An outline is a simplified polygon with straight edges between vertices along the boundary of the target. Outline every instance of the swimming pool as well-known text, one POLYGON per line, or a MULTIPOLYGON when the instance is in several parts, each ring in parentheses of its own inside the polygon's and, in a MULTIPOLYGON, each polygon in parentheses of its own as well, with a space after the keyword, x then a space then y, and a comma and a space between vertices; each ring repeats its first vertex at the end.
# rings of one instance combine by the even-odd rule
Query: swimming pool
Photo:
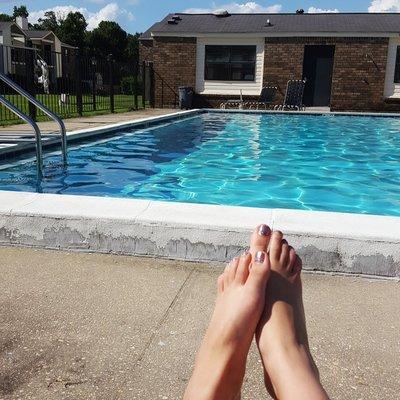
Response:
POLYGON ((324 115, 206 112, 187 118, 129 132, 123 132, 105 140, 70 147, 68 168, 59 165, 59 154, 45 154, 44 179, 37 183, 34 160, 19 159, 0 169, 0 189, 5 190, 118 197, 270 208, 284 208, 392 215, 400 215, 400 118, 384 117, 324 115))

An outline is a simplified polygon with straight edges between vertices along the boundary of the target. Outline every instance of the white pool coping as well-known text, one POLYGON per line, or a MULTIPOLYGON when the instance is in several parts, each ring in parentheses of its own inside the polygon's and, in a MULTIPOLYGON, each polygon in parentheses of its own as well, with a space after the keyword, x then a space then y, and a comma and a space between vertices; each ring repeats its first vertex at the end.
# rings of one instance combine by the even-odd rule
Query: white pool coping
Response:
POLYGON ((267 223, 271 228, 282 230, 303 257, 305 269, 395 277, 400 277, 400 218, 394 217, 326 212, 241 207, 153 201, 116 198, 0 191, 0 245, 7 246, 11 245, 147 256, 155 256, 194 261, 226 261, 247 247, 250 232, 260 223, 267 223))
MULTIPOLYGON (((328 212, 240 207, 100 197, 0 191, 0 245, 7 246, 11 245, 149 256, 155 256, 194 261, 226 261, 246 248, 250 231, 258 224, 267 223, 274 229, 282 230, 302 256, 305 269, 394 277, 400 277, 400 217, 394 217, 328 212)), ((202 112, 219 110, 196 109, 87 129, 69 132, 67 138, 77 140, 142 125, 166 121, 172 118, 190 116, 202 112)), ((284 113, 304 114, 399 116, 399 114, 329 113, 318 111, 284 113)), ((244 110, 243 113, 260 112, 256 110, 244 110)), ((238 110, 223 110, 220 112, 238 112, 238 110)), ((283 113, 267 110, 262 113, 283 113)))

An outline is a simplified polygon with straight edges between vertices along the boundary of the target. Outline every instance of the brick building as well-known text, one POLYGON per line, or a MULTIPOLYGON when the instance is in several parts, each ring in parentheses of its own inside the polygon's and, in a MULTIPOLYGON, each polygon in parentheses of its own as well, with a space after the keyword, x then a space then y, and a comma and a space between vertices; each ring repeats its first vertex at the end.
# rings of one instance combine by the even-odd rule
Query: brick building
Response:
POLYGON ((400 111, 400 14, 373 14, 369 13, 331 14, 232 14, 220 12, 216 14, 170 14, 147 30, 140 38, 140 60, 153 62, 155 74, 155 98, 156 106, 172 104, 179 86, 191 86, 196 90, 195 106, 218 106, 223 99, 238 97, 241 90, 245 99, 257 98, 263 86, 270 85, 278 86, 277 104, 282 101, 287 81, 291 79, 307 78, 304 99, 305 106, 330 106, 331 110, 390 111, 400 111))

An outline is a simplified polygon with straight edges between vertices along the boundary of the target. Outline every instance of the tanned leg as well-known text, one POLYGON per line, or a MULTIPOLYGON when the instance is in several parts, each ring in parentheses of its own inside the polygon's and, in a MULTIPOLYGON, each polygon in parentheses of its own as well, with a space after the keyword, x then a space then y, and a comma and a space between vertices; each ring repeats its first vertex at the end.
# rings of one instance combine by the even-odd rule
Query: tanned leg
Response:
POLYGON ((273 232, 268 247, 269 256, 271 267, 271 274, 267 286, 267 291, 265 307, 256 331, 256 339, 265 370, 266 385, 272 397, 282 400, 324 400, 329 399, 320 382, 316 367, 309 350, 302 299, 301 272, 301 260, 283 238, 282 232, 273 232))
POLYGON ((213 315, 197 356, 194 370, 184 396, 184 400, 238 400, 245 372, 246 362, 253 336, 265 304, 266 285, 270 274, 269 258, 265 252, 261 251, 255 255, 253 262, 251 254, 247 252, 240 257, 233 260, 218 279, 218 291, 216 303, 213 315))

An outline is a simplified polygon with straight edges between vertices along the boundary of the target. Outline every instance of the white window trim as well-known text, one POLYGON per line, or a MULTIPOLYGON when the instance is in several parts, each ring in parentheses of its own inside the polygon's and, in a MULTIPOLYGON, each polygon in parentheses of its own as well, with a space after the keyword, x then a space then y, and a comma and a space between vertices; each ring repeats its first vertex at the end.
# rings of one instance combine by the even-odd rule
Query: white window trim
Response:
POLYGON ((400 98, 400 83, 394 83, 395 66, 396 58, 397 46, 400 46, 400 37, 390 38, 389 41, 387 59, 385 79, 384 94, 384 98, 400 98))
POLYGON ((219 95, 239 95, 241 90, 243 95, 259 96, 262 88, 264 61, 264 46, 265 48, 264 38, 257 37, 255 38, 217 38, 198 38, 197 42, 196 73, 196 92, 200 94, 219 95), (256 45, 256 54, 255 77, 254 81, 230 81, 204 80, 205 56, 205 45, 256 45))

